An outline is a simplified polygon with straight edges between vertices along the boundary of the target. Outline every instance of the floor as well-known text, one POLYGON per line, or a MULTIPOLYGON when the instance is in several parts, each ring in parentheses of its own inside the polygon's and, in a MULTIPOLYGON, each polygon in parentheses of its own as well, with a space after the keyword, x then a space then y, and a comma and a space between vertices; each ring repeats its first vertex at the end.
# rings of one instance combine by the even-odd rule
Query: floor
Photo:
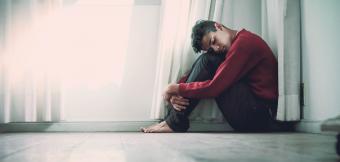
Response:
POLYGON ((329 135, 298 133, 190 133, 154 134, 147 134, 135 132, 127 133, 120 132, 112 133, 99 133, 4 133, 0 134, 0 162, 91 162, 104 162, 108 161, 121 162, 128 162, 132 161, 141 162, 160 162, 174 161, 179 162, 207 161, 216 162, 221 161, 246 162, 250 161, 255 162, 291 162, 295 161, 310 162, 318 161, 323 162, 340 162, 340 158, 336 155, 334 147, 336 140, 334 135, 329 135))

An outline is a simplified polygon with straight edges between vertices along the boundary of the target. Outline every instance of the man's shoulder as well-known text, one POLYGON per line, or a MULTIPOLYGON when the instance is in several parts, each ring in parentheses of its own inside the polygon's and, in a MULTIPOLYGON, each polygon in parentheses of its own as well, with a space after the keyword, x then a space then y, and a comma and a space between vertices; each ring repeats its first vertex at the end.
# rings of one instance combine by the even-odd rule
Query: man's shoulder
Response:
POLYGON ((258 36, 251 32, 244 29, 242 30, 241 30, 239 34, 232 44, 232 45, 235 49, 242 48, 250 48, 255 45, 258 40, 258 36))
POLYGON ((255 33, 252 32, 245 29, 241 29, 243 30, 239 31, 239 34, 237 38, 233 43, 234 45, 234 42, 236 47, 255 48, 259 47, 264 44, 266 44, 266 43, 260 36, 255 33))
POLYGON ((262 39, 260 36, 253 32, 249 31, 245 29, 243 29, 239 31, 239 37, 237 37, 243 41, 253 41, 258 39, 262 39))

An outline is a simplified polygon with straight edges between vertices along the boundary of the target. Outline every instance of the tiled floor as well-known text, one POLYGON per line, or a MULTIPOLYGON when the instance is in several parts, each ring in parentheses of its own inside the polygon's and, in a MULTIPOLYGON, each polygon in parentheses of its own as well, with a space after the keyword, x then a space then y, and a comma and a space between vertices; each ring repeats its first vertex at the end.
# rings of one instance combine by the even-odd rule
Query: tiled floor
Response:
POLYGON ((161 134, 125 133, 120 132, 116 133, 6 133, 0 134, 0 161, 3 162, 90 162, 104 162, 108 161, 119 162, 128 162, 132 161, 141 162, 161 162, 174 161, 178 162, 209 161, 213 162, 217 161, 244 162, 291 162, 295 161, 308 162, 320 161, 321 162, 339 162, 340 158, 336 155, 334 147, 335 141, 335 136, 329 135, 294 133, 247 133, 243 134, 235 133, 183 133, 161 134))

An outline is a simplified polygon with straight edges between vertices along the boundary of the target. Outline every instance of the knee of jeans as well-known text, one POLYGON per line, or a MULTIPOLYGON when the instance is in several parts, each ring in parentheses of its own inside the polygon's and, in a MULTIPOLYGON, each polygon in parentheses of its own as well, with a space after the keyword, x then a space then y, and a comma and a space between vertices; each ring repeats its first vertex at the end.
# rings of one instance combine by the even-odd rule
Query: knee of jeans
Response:
POLYGON ((217 54, 203 53, 205 54, 201 54, 201 56, 199 56, 198 60, 199 60, 198 62, 199 64, 207 69, 216 70, 219 65, 223 60, 219 57, 215 55, 217 54))
POLYGON ((209 61, 209 57, 211 57, 206 54, 201 54, 197 59, 197 63, 202 66, 203 64, 203 66, 207 66, 209 61))

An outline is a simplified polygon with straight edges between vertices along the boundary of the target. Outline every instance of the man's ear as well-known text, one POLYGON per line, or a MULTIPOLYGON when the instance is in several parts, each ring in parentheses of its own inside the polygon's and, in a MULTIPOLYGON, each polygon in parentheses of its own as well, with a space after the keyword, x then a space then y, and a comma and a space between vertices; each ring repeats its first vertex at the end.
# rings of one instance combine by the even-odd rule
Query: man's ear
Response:
POLYGON ((223 27, 222 24, 218 23, 215 23, 214 25, 217 31, 218 30, 222 30, 223 27))

